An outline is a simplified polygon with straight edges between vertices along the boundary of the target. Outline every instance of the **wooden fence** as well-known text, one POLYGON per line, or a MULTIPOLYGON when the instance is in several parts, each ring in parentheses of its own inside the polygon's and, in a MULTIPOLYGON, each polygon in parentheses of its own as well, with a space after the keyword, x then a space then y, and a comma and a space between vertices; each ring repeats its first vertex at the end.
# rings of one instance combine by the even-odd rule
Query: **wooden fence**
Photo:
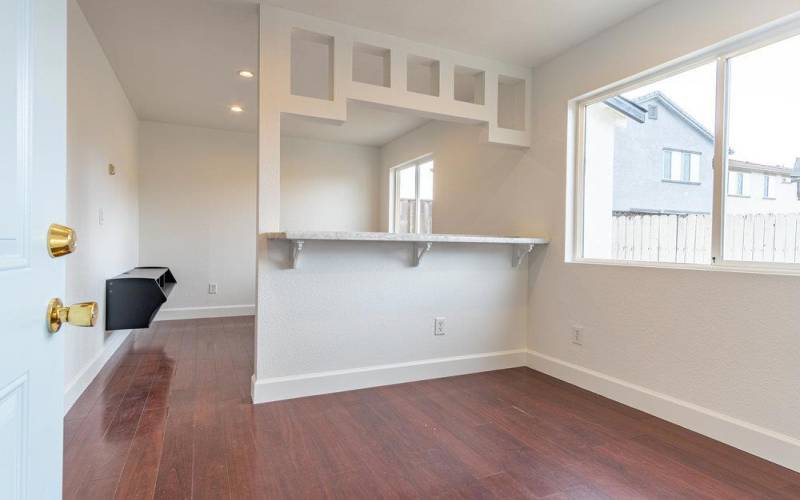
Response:
MULTIPOLYGON (((613 219, 612 258, 624 260, 685 263, 709 263, 711 259, 711 215, 616 215, 613 219)), ((800 214, 747 214, 747 215, 726 215, 723 248, 727 260, 762 262, 800 263, 800 214)))

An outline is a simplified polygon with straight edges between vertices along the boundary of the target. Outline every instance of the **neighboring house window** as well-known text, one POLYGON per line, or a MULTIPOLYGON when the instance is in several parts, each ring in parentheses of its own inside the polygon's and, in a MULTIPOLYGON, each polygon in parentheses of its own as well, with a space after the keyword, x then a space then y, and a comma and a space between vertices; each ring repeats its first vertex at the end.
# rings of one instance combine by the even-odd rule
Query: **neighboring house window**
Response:
POLYGON ((770 175, 764 174, 763 177, 763 199, 773 199, 771 188, 772 181, 770 175))
POLYGON ((390 192, 391 192, 392 232, 401 233, 432 233, 433 181, 434 163, 431 156, 427 156, 414 161, 392 168, 390 192))
POLYGON ((745 197, 749 196, 749 185, 750 177, 749 173, 741 172, 729 172, 729 189, 728 191, 729 195, 745 197))
POLYGON ((701 153, 664 149, 664 180, 675 182, 696 183, 700 183, 700 163, 701 153))

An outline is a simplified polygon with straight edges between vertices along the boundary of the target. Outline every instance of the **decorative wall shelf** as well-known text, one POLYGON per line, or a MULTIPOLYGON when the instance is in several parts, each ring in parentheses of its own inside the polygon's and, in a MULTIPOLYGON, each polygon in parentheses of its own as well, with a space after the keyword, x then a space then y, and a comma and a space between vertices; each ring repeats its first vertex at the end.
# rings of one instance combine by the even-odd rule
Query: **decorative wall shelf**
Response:
POLYGON ((307 241, 373 242, 387 242, 412 243, 414 248, 412 266, 417 267, 422 259, 432 248, 434 244, 449 244, 460 243, 483 244, 499 244, 512 246, 512 266, 517 267, 526 255, 532 252, 535 246, 550 243, 547 239, 539 238, 504 237, 494 236, 442 234, 421 234, 399 233, 369 232, 304 231, 286 231, 282 232, 271 232, 263 234, 267 239, 289 241, 292 246, 290 268, 295 269, 307 241))
POLYGON ((353 44, 352 80, 356 82, 385 87, 391 87, 391 50, 357 42, 353 44))
POLYGON ((110 279, 106 280, 106 331, 149 327, 156 314, 169 295, 176 284, 176 280, 168 268, 160 267, 137 267, 110 279))

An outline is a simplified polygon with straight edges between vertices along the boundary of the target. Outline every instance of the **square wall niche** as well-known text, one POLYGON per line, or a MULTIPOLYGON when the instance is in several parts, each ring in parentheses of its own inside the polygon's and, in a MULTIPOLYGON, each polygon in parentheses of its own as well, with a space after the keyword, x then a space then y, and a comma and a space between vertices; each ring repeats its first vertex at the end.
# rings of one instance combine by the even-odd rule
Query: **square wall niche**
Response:
POLYGON ((485 97, 485 71, 474 69, 462 66, 455 66, 454 77, 454 98, 459 101, 476 104, 483 105, 485 97))
POLYGON ((352 77, 353 81, 379 86, 387 87, 391 87, 391 63, 390 50, 383 48, 356 42, 353 46, 353 70, 352 77))
POLYGON ((407 91, 434 96, 440 96, 439 84, 440 80, 440 65, 439 61, 420 56, 413 55, 409 55, 407 59, 407 91))
POLYGON ((334 60, 334 38, 330 36, 309 31, 298 28, 293 28, 291 36, 291 55, 290 59, 291 69, 291 81, 290 86, 291 94, 295 95, 327 100, 333 100, 334 94, 333 74, 334 60))
POLYGON ((517 130, 525 130, 525 119, 526 97, 525 80, 517 78, 499 75, 498 82, 498 127, 503 128, 517 130))

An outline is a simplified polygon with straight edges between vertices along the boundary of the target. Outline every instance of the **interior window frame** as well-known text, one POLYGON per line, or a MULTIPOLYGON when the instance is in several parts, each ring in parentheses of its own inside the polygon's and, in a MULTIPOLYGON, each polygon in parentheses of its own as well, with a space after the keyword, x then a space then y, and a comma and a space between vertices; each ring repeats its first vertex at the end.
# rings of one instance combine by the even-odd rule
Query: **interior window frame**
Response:
POLYGON ((428 153, 424 155, 407 162, 391 167, 389 171, 389 179, 390 183, 389 190, 389 211, 390 215, 389 226, 389 232, 396 233, 400 215, 398 204, 400 200, 399 193, 400 186, 397 181, 397 176, 400 171, 413 168, 415 176, 415 204, 414 219, 411 224, 413 230, 407 234, 420 234, 421 226, 421 205, 422 201, 420 184, 421 180, 421 165, 430 162, 435 165, 434 157, 432 153, 428 153))

